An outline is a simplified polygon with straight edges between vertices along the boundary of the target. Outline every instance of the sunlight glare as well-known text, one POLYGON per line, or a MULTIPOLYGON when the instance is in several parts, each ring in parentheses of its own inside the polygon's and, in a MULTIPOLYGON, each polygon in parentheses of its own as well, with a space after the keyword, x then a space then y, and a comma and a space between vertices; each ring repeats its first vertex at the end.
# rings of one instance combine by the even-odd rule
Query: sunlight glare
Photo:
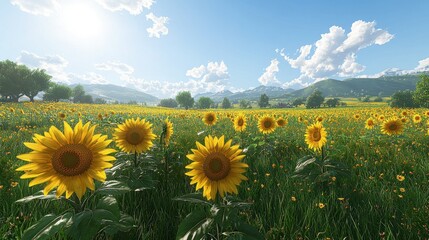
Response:
POLYGON ((64 6, 61 13, 61 22, 65 32, 72 38, 84 40, 94 39, 100 36, 102 32, 102 22, 99 15, 97 13, 91 6, 84 2, 80 3, 76 3, 71 5, 64 6))

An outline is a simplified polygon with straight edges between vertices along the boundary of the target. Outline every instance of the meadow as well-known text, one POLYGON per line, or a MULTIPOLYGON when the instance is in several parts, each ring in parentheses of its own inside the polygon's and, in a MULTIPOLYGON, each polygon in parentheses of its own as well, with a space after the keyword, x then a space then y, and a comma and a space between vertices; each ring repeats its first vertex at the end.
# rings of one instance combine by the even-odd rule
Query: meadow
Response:
MULTIPOLYGON (((366 105, 357 103, 345 108, 301 109, 249 109, 212 110, 218 119, 212 127, 202 121, 208 110, 187 110, 145 107, 128 105, 92 105, 61 103, 9 103, 0 105, 0 239, 21 239, 25 230, 49 213, 60 214, 67 210, 67 203, 53 199, 38 199, 25 203, 16 203, 20 199, 35 194, 44 188, 45 184, 29 187, 30 179, 19 179, 23 172, 15 170, 26 163, 15 156, 30 152, 23 142, 32 142, 34 134, 43 134, 53 125, 63 132, 65 120, 73 127, 79 122, 97 124, 96 132, 107 135, 112 140, 116 128, 126 120, 140 117, 152 123, 153 133, 157 136, 149 150, 142 154, 123 153, 113 141, 108 146, 117 150, 113 170, 107 170, 107 180, 115 177, 115 167, 128 161, 139 161, 141 173, 131 172, 138 175, 142 184, 136 191, 126 191, 115 196, 118 210, 131 216, 132 227, 123 232, 95 232, 96 239, 175 239, 180 225, 189 213, 198 210, 206 211, 206 206, 176 200, 178 197, 196 192, 195 185, 190 185, 190 177, 184 174, 190 170, 185 168, 192 161, 186 157, 193 149, 197 149, 196 142, 204 143, 205 137, 209 135, 220 137, 224 135, 226 140, 232 139, 233 144, 239 144, 245 156, 242 161, 249 166, 244 174, 248 179, 237 186, 239 194, 233 196, 244 203, 245 207, 238 208, 237 217, 257 229, 264 239, 429 239, 429 130, 429 109, 393 109, 382 104, 366 105), (318 172, 314 169, 296 174, 298 160, 310 155, 320 158, 322 154, 342 166, 330 172, 323 168, 318 172), (326 130, 327 140, 323 152, 311 150, 305 141, 306 127, 319 121, 326 130), (264 134, 260 132, 257 123, 264 114, 276 119, 282 118, 286 120, 284 126, 278 126, 272 133, 264 134), (382 123, 392 117, 400 118, 404 128, 400 134, 389 135, 381 133, 382 123), (167 147, 162 142, 163 123, 168 118, 173 125, 174 131, 167 147), (232 119, 242 112, 247 117, 247 128, 242 132, 235 131, 232 119), (365 129, 367 118, 372 118, 375 126, 371 129, 365 129)), ((206 239, 240 239, 240 235, 228 234, 233 229, 226 229, 224 234, 219 234, 219 228, 211 228, 206 235, 206 239)), ((66 225, 62 225, 53 239, 67 239, 66 225)), ((99 201, 101 196, 90 199, 87 207, 91 207, 91 201, 99 201)), ((133 184, 133 179, 128 179, 128 185, 133 184)), ((92 193, 88 189, 84 198, 92 193)), ((195 196, 203 194, 200 189, 195 196)))

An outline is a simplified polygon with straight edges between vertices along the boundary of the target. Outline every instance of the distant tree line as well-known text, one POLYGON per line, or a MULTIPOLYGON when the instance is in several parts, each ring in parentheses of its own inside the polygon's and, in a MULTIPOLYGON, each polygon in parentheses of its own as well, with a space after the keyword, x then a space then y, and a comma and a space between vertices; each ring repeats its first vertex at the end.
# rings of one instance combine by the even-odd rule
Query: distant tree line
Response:
POLYGON ((420 107, 429 108, 429 76, 425 75, 421 75, 420 78, 421 78, 419 82, 417 82, 416 89, 415 91, 407 90, 402 91, 398 91, 392 95, 390 103, 390 107, 407 108, 413 108, 420 107))

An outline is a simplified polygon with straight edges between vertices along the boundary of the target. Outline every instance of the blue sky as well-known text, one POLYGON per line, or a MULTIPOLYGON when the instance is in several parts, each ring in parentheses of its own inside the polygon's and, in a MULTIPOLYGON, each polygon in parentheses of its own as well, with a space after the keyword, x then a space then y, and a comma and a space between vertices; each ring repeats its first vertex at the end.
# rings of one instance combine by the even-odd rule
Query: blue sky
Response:
POLYGON ((379 76, 386 73, 386 69, 396 68, 390 71, 406 73, 429 69, 429 32, 425 30, 429 19, 429 1, 355 1, 333 0, 319 1, 193 0, 74 0, 6 0, 0 2, 0 60, 10 59, 34 67, 47 69, 54 81, 69 83, 108 83, 135 88, 158 97, 170 97, 182 90, 189 90, 194 94, 209 91, 231 90, 236 91, 263 85, 300 88, 327 78, 343 79, 348 77, 379 76))

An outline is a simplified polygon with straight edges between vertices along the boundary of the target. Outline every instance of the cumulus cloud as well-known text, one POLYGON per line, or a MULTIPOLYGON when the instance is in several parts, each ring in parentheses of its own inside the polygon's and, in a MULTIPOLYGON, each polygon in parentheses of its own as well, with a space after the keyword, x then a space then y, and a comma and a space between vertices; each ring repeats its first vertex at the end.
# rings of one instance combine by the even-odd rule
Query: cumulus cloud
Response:
POLYGON ((376 22, 367 22, 359 20, 353 23, 350 32, 346 34, 345 30, 338 26, 332 26, 327 33, 322 34, 320 39, 311 45, 303 45, 298 51, 300 56, 293 58, 285 54, 283 49, 279 51, 281 56, 289 63, 291 67, 300 70, 301 76, 288 83, 285 83, 284 86, 300 85, 303 87, 320 80, 333 76, 347 77, 352 76, 365 70, 366 67, 356 62, 357 51, 373 45, 383 45, 393 39, 393 35, 386 31, 381 29, 375 29, 376 22))
POLYGON ((419 63, 419 65, 413 70, 420 71, 429 71, 429 58, 425 58, 427 59, 420 60, 419 63))
POLYGON ((50 16, 55 10, 58 6, 58 4, 57 0, 39 0, 35 1, 29 0, 11 0, 11 4, 19 7, 22 11, 35 15, 50 16))
POLYGON ((280 81, 277 79, 276 75, 279 71, 279 67, 278 66, 279 62, 277 59, 273 59, 268 67, 266 68, 264 73, 259 77, 258 81, 263 85, 269 85, 278 86, 280 85, 280 81))
POLYGON ((191 78, 200 80, 203 82, 217 82, 229 79, 229 75, 227 66, 222 60, 219 64, 219 62, 210 62, 206 65, 208 66, 200 65, 199 67, 195 67, 191 69, 186 71, 186 76, 191 78))
POLYGON ((377 78, 383 76, 394 76, 410 74, 417 74, 421 72, 424 72, 429 71, 429 58, 424 58, 426 59, 421 60, 418 62, 418 66, 413 69, 408 70, 404 70, 397 68, 390 68, 386 69, 381 72, 375 74, 369 75, 360 75, 356 77, 361 78, 377 78))
POLYGON ((133 15, 137 15, 143 12, 144 9, 150 9, 152 5, 155 1, 153 0, 96 0, 100 5, 107 9, 111 11, 127 11, 131 14, 133 15))
POLYGON ((62 57, 58 55, 44 56, 40 56, 36 54, 25 51, 22 51, 20 55, 17 59, 18 63, 24 64, 31 68, 36 68, 45 69, 47 73, 53 77, 52 81, 70 83, 70 78, 69 74, 65 72, 65 68, 67 67, 68 61, 62 57))
POLYGON ((166 26, 166 25, 168 22, 169 19, 170 18, 161 16, 162 17, 157 17, 152 13, 150 13, 146 15, 146 19, 149 20, 151 20, 153 23, 152 27, 146 29, 149 34, 149 37, 153 37, 160 38, 162 34, 163 35, 167 35, 168 33, 168 29, 166 26))
POLYGON ((108 84, 109 82, 101 75, 97 73, 91 72, 87 74, 70 74, 70 76, 74 81, 72 82, 81 82, 93 84, 108 84))

